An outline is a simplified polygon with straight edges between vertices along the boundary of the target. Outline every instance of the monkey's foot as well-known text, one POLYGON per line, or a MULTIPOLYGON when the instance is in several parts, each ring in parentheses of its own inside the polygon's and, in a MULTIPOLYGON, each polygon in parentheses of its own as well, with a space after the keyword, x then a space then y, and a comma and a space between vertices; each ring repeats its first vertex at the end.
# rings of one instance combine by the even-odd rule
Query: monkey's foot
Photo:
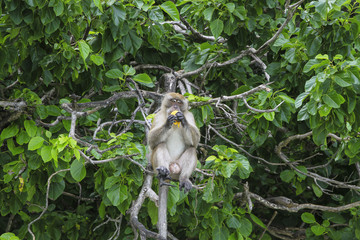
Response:
POLYGON ((167 168, 163 166, 159 166, 159 167, 155 169, 158 171, 158 178, 165 180, 163 179, 169 179, 169 180, 171 179, 169 175, 170 175, 170 172, 168 168, 167 170, 167 168))
POLYGON ((184 194, 185 193, 189 192, 192 188, 192 183, 188 180, 184 180, 186 181, 180 181, 180 185, 179 186, 180 190, 184 190, 184 194))
POLYGON ((159 183, 160 187, 165 186, 167 186, 176 187, 176 186, 169 183, 164 180, 165 179, 160 178, 159 181, 159 183))

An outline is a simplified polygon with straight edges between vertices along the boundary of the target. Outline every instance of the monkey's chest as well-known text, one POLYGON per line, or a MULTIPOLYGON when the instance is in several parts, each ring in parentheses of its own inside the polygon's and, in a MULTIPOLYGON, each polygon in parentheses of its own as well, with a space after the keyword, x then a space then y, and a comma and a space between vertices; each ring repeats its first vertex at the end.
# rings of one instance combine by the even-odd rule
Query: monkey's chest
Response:
POLYGON ((170 155, 172 159, 172 161, 174 161, 179 158, 184 151, 185 149, 185 145, 183 137, 180 130, 177 129, 173 131, 172 132, 168 137, 166 143, 167 148, 170 155))

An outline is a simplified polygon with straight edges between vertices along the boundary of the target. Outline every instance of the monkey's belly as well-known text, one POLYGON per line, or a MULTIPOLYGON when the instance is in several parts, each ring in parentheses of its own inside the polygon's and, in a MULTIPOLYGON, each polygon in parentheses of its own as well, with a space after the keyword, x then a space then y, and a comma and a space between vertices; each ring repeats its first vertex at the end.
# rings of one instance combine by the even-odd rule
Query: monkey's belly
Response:
POLYGON ((179 158, 184 151, 185 150, 185 146, 184 142, 180 129, 172 129, 173 131, 173 133, 169 135, 169 136, 166 142, 166 145, 171 158, 170 162, 175 161, 179 158))

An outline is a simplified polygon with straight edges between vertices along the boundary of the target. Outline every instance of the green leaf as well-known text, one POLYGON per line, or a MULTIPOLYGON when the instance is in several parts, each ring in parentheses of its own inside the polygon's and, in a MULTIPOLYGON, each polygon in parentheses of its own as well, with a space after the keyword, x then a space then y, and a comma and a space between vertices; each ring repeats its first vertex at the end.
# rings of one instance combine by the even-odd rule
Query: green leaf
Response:
POLYGON ((41 156, 43 160, 45 163, 51 160, 52 158, 51 152, 52 148, 51 146, 43 146, 41 149, 41 156))
POLYGON ((108 177, 106 178, 104 188, 107 189, 111 188, 112 186, 120 181, 120 178, 115 176, 110 176, 112 177, 108 177))
POLYGON ((84 162, 85 161, 81 159, 79 160, 74 160, 71 165, 70 170, 71 176, 78 182, 79 182, 85 178, 86 174, 86 170, 84 162))
POLYGON ((56 16, 60 16, 63 13, 64 9, 63 1, 61 0, 57 0, 53 7, 53 9, 55 13, 56 16))
POLYGON ((16 135, 16 141, 19 145, 23 145, 24 143, 28 143, 30 139, 30 138, 27 133, 23 130, 21 130, 19 134, 16 135))
POLYGON ((112 186, 107 192, 107 196, 113 205, 114 206, 118 206, 120 203, 120 185, 118 184, 116 184, 112 186))
POLYGON ((217 225, 213 228, 212 235, 212 239, 215 240, 221 240, 228 239, 229 235, 229 232, 227 228, 223 226, 219 225, 217 225))
POLYGON ((326 54, 322 55, 324 54, 319 54, 315 56, 315 59, 328 60, 329 58, 330 57, 326 54))
POLYGON ((106 207, 103 201, 102 201, 98 209, 99 214, 100 218, 104 219, 104 218, 106 215, 106 207))
POLYGON ((305 87, 305 92, 310 92, 316 85, 316 76, 313 76, 312 78, 307 81, 306 80, 305 87))
POLYGON ((45 106, 43 105, 37 105, 36 108, 36 113, 39 115, 40 119, 44 119, 48 117, 47 111, 45 106))
POLYGON ((37 129, 36 123, 32 120, 25 120, 24 123, 24 127, 27 133, 30 137, 34 137, 36 135, 37 129))
POLYGON ((285 170, 281 172, 280 175, 281 180, 287 183, 289 183, 295 176, 295 172, 292 170, 285 170))
POLYGON ((19 240, 19 238, 13 233, 7 232, 9 233, 4 233, 0 235, 0 239, 3 240, 19 240))
POLYGON ((211 21, 212 16, 214 11, 214 8, 212 7, 208 7, 210 8, 205 9, 203 13, 204 17, 205 20, 210 21, 211 21))
POLYGON ((167 203, 168 203, 168 211, 172 217, 173 216, 176 214, 176 203, 179 201, 180 197, 180 192, 179 188, 175 187, 177 188, 169 188, 167 203))
POLYGON ((298 113, 297 120, 299 121, 303 121, 309 119, 310 116, 309 115, 307 111, 307 105, 304 105, 300 110, 298 113))
POLYGON ((168 1, 160 5, 161 9, 165 12, 175 21, 180 21, 180 18, 179 13, 177 9, 175 4, 171 1, 168 1))
POLYGON ((121 22, 125 20, 126 20, 126 11, 124 6, 122 5, 112 5, 111 7, 113 11, 112 19, 113 19, 115 26, 119 27, 121 22))
POLYGON ((2 140, 13 137, 14 136, 19 132, 19 129, 17 125, 13 124, 14 125, 11 125, 2 130, 1 134, 0 137, 1 135, 1 140, 2 140))
MULTIPOLYGON (((299 171, 295 171, 295 173, 298 177, 298 179, 302 180, 306 179, 306 175, 303 174, 298 172, 299 171)), ((301 171, 299 172, 307 173, 307 168, 304 166, 297 166, 297 169, 301 171)))
POLYGON ((237 162, 232 161, 230 162, 223 162, 221 169, 222 175, 226 178, 230 178, 234 171, 236 170, 237 166, 237 162))
POLYGON ((132 66, 124 65, 123 67, 124 75, 128 76, 132 76, 135 75, 136 71, 132 66))
POLYGON ((104 60, 102 56, 98 55, 91 55, 90 60, 96 64, 98 66, 102 65, 104 62, 104 60))
POLYGON ((90 47, 84 40, 80 40, 78 43, 78 45, 80 53, 81 56, 84 61, 85 65, 86 63, 86 59, 90 53, 91 51, 90 47))
POLYGON ((237 229, 241 227, 241 225, 237 217, 236 216, 232 216, 226 220, 226 223, 229 228, 232 228, 237 229))
POLYGON ((57 18, 53 20, 53 21, 46 25, 45 30, 45 31, 47 34, 51 34, 55 32, 57 29, 58 31, 58 29, 60 25, 60 20, 57 18))
POLYGON ((50 185, 49 194, 49 198, 52 200, 56 200, 63 192, 65 188, 65 182, 66 181, 62 180, 59 182, 52 182, 50 185))
POLYGON ((38 136, 36 137, 31 138, 31 139, 28 145, 28 150, 34 150, 38 149, 43 145, 44 139, 41 137, 38 136))
POLYGON ((154 85, 151 79, 146 73, 141 73, 143 74, 138 74, 133 77, 133 80, 141 84, 149 87, 154 86, 154 85))
POLYGON ((148 34, 148 39, 149 43, 153 45, 156 49, 158 49, 160 48, 160 44, 163 33, 161 29, 158 25, 154 25, 150 27, 149 36, 148 34))
POLYGON ((12 138, 11 138, 7 140, 7 146, 10 151, 12 154, 14 156, 23 152, 24 152, 24 149, 23 148, 18 146, 19 147, 16 147, 12 138))
POLYGON ((347 87, 352 86, 352 83, 347 81, 346 80, 348 79, 344 79, 340 76, 342 75, 335 75, 334 78, 335 84, 336 82, 339 86, 343 87, 347 87))
POLYGON ((323 234, 326 230, 327 229, 323 226, 319 225, 315 225, 311 226, 311 231, 317 236, 319 236, 323 234))
POLYGON ((273 121, 275 117, 275 112, 265 112, 263 115, 265 119, 269 121, 273 121))
POLYGON ((213 21, 210 24, 210 29, 212 33, 216 40, 219 36, 220 36, 223 30, 224 26, 223 21, 219 19, 217 19, 213 21))
POLYGON ((327 1, 323 0, 324 1, 314 1, 313 3, 315 7, 316 11, 317 12, 321 15, 322 19, 326 20, 327 16, 328 9, 328 5, 327 1))
POLYGON ((299 95, 298 96, 295 100, 295 108, 299 108, 302 104, 304 100, 309 94, 309 92, 304 92, 299 95))
POLYGON ((317 59, 310 59, 305 65, 303 69, 303 72, 306 73, 308 72, 317 66, 317 63, 318 65, 321 61, 317 59))
POLYGON ((204 190, 204 193, 202 199, 206 201, 207 202, 211 202, 213 200, 213 196, 212 196, 214 189, 214 184, 213 180, 209 180, 204 190))
POLYGON ((155 205, 153 201, 148 201, 147 208, 146 206, 149 217, 150 215, 151 223, 155 226, 157 224, 158 220, 158 207, 156 206, 155 205))
POLYGON ((258 217, 253 214, 250 214, 250 216, 254 223, 255 223, 265 229, 267 228, 267 227, 258 217))
POLYGON ((314 215, 310 213, 306 212, 304 212, 301 216, 301 218, 303 222, 311 224, 312 223, 316 223, 316 221, 314 215))
POLYGON ((313 182, 312 187, 312 188, 316 196, 319 198, 323 195, 323 193, 319 187, 315 184, 313 182))
POLYGON ((235 8, 235 4, 233 3, 229 3, 225 4, 228 9, 230 13, 234 12, 235 8))
POLYGON ((244 217, 239 220, 241 227, 240 226, 239 231, 243 236, 247 237, 251 234, 252 230, 252 223, 246 218, 244 217))
POLYGON ((296 57, 296 50, 295 48, 291 48, 287 50, 284 55, 285 59, 290 63, 295 63, 297 62, 296 57))
POLYGON ((311 42, 311 40, 307 43, 308 47, 308 52, 310 56, 312 56, 318 53, 319 50, 321 46, 322 40, 323 39, 319 36, 316 36, 311 42))
POLYGON ((324 103, 330 107, 335 108, 339 108, 341 104, 342 104, 346 101, 345 100, 340 94, 338 94, 334 91, 333 91, 329 93, 324 95, 323 98, 324 103))
POLYGON ((95 6, 103 13, 103 8, 102 7, 101 0, 93 0, 95 6))
POLYGON ((316 101, 312 98, 311 98, 309 102, 306 105, 308 113, 314 116, 317 112, 318 108, 318 105, 316 101))
POLYGON ((108 71, 105 74, 106 77, 114 79, 122 79, 123 77, 123 72, 118 69, 112 69, 108 71))
POLYGON ((121 90, 122 88, 121 86, 116 84, 117 85, 108 86, 104 86, 102 89, 103 91, 108 92, 113 92, 121 90))
POLYGON ((53 116, 59 116, 61 115, 61 111, 60 108, 55 105, 51 105, 47 106, 47 111, 48 115, 53 116))
POLYGON ((326 105, 324 105, 320 107, 319 112, 320 117, 322 117, 327 116, 330 112, 332 108, 326 105))
POLYGON ((143 42, 141 38, 137 36, 136 32, 133 30, 131 30, 125 37, 124 35, 123 41, 123 45, 126 51, 134 55, 136 54, 137 50, 141 47, 142 43, 143 42))

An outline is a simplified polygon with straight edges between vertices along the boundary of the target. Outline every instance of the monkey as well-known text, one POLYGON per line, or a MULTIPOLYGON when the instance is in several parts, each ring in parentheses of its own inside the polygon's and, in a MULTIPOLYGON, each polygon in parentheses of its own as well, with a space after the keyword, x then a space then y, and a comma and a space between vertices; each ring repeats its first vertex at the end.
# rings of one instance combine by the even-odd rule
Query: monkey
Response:
POLYGON ((200 132, 195 122, 194 116, 188 109, 188 101, 183 95, 172 92, 166 94, 161 104, 160 110, 154 117, 152 125, 148 135, 149 156, 153 169, 160 179, 160 185, 162 180, 169 179, 179 180, 179 188, 185 192, 189 192, 192 188, 192 184, 189 178, 195 169, 197 162, 196 148, 200 140, 200 132))

